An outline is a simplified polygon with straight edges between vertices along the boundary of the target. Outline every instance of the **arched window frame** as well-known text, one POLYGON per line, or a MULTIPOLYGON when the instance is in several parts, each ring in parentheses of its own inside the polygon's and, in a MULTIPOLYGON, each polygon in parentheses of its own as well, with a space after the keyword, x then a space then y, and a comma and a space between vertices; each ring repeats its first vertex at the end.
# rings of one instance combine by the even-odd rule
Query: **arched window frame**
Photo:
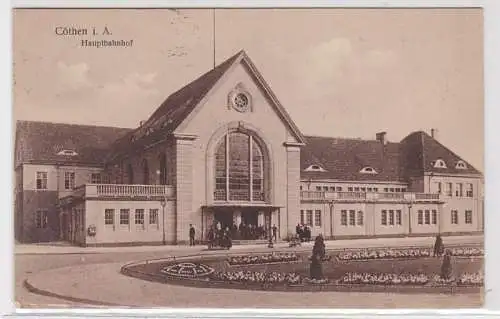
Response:
POLYGON ((266 173, 267 167, 267 153, 263 142, 251 132, 243 128, 239 128, 234 130, 230 130, 219 139, 214 150, 214 155, 215 159, 214 168, 215 174, 213 179, 214 183, 214 200, 217 201, 256 202, 262 202, 266 201, 266 193, 268 178, 266 173), (232 179, 230 170, 230 162, 231 134, 242 134, 248 138, 248 146, 247 151, 249 160, 247 165, 248 169, 248 198, 245 194, 241 197, 235 195, 237 188, 231 188, 231 179, 232 179), (224 147, 224 164, 225 174, 222 176, 218 176, 218 172, 221 172, 221 167, 217 167, 220 163, 220 159, 217 158, 217 155, 220 151, 224 147), (260 173, 260 178, 254 177, 254 169, 259 167, 260 173), (260 158, 259 162, 256 167, 254 153, 257 149, 259 153, 256 158, 260 158), (222 184, 226 185, 224 189, 220 187, 222 184), (260 183, 255 183, 256 180, 260 180, 260 183), (257 191, 256 187, 260 188, 257 191))
POLYGON ((445 161, 441 159, 437 159, 434 164, 433 166, 436 168, 447 168, 445 161))
POLYGON ((459 160, 456 164, 455 168, 458 169, 467 169, 467 166, 465 162, 461 160, 459 160))
POLYGON ((372 167, 365 167, 360 170, 360 173, 367 174, 378 174, 378 172, 372 167))

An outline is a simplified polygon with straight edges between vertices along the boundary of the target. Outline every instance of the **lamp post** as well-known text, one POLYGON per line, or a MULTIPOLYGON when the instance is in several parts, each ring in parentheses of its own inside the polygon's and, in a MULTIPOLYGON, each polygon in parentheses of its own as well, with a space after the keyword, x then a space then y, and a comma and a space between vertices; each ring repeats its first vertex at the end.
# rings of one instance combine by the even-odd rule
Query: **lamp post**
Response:
POLYGON ((165 212, 166 200, 165 196, 161 198, 160 203, 162 207, 162 244, 165 245, 166 245, 165 230, 165 212))
POLYGON ((413 205, 413 203, 411 200, 408 204, 408 234, 409 236, 412 232, 412 224, 411 209, 413 205))

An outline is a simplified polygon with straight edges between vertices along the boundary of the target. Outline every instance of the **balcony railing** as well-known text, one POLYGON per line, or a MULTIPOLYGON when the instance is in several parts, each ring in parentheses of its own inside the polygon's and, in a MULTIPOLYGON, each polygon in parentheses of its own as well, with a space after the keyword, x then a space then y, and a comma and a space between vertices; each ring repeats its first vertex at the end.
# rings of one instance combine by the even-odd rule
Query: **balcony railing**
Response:
POLYGON ((165 197, 169 198, 174 196, 174 188, 169 185, 143 185, 121 184, 86 184, 73 189, 72 197, 107 197, 105 198, 114 197, 165 197))
POLYGON ((318 191, 301 191, 301 200, 320 200, 359 201, 400 201, 408 202, 429 201, 436 201, 440 200, 440 194, 430 193, 386 193, 364 192, 340 192, 318 191))

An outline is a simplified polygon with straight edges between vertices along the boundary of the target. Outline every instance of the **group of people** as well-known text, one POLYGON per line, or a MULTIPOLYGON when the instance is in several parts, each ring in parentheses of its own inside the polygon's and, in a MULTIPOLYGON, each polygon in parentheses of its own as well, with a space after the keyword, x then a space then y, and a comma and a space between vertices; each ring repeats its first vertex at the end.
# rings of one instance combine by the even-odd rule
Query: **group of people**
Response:
POLYGON ((311 241, 311 228, 307 225, 297 224, 296 229, 296 234, 297 236, 301 242, 307 241, 307 242, 311 241))
POLYGON ((228 249, 232 247, 232 237, 231 230, 227 227, 223 228, 219 222, 214 224, 208 231, 208 237, 209 247, 223 247, 228 249))

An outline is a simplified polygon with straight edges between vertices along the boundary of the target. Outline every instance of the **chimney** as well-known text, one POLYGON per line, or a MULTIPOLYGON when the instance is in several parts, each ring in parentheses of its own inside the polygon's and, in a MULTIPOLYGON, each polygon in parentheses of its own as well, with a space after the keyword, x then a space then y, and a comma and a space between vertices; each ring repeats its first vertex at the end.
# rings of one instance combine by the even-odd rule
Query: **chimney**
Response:
POLYGON ((139 123, 139 127, 142 127, 144 125, 144 121, 140 121, 139 123))
POLYGON ((387 143, 386 132, 378 132, 380 133, 376 133, 376 140, 377 140, 384 145, 388 144, 387 143))
POLYGON ((436 140, 437 140, 438 136, 438 130, 433 128, 431 130, 431 137, 436 140))

